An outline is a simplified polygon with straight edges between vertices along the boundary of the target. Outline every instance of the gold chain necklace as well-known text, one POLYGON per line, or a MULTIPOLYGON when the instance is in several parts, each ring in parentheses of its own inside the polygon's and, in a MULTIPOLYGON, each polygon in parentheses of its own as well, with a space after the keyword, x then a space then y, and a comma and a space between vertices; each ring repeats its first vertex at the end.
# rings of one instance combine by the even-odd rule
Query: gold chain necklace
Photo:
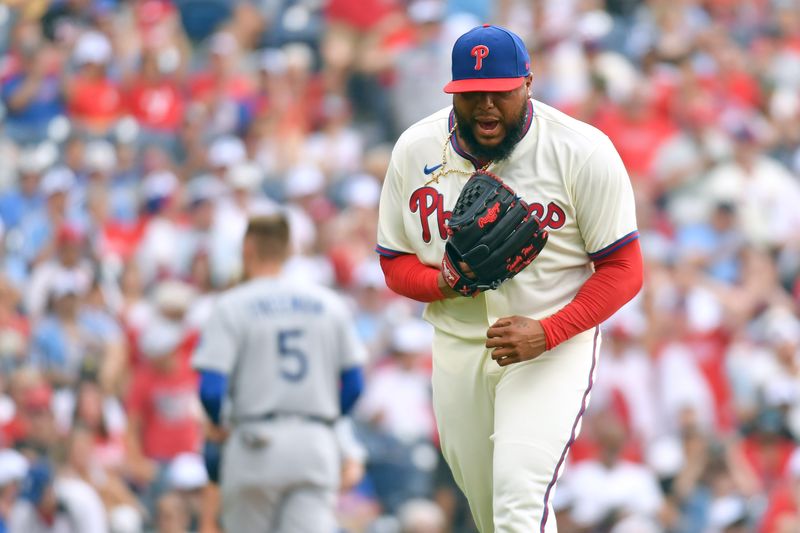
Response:
MULTIPOLYGON (((432 174, 431 179, 426 182, 426 186, 432 183, 439 183, 439 179, 450 174, 460 174, 468 177, 475 173, 472 171, 468 171, 452 168, 447 168, 446 158, 448 147, 455 132, 457 127, 457 122, 455 122, 449 133, 445 141, 442 152, 441 166, 432 174)), ((479 170, 487 170, 492 163, 490 160, 479 170)))

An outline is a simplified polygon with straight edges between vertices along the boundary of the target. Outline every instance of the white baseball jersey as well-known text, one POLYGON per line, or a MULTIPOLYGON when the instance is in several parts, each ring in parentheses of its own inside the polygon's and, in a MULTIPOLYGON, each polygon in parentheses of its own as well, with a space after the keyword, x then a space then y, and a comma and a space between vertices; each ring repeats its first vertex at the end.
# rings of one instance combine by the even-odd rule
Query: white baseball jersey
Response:
MULTIPOLYGON (((503 316, 521 315, 539 319, 548 316, 570 302, 592 271, 591 262, 638 238, 633 191, 624 165, 608 137, 599 130, 532 99, 529 104, 523 137, 506 160, 491 165, 488 170, 498 175, 528 204, 550 234, 543 252, 527 268, 495 290, 484 292, 474 298, 456 298, 437 301, 427 305, 424 317, 440 330, 463 337, 485 337, 486 326, 503 316)), ((452 173, 432 181, 442 162, 442 150, 454 120, 453 108, 446 108, 422 120, 405 131, 395 146, 381 195, 377 251, 388 258, 407 253, 415 254, 425 264, 439 268, 446 240, 445 224, 461 190, 478 163, 459 145, 455 133, 446 150, 445 167, 463 170, 465 174, 452 173)))
POLYGON ((331 289, 281 278, 257 278, 223 293, 215 303, 215 307, 204 329, 201 342, 193 357, 193 367, 217 371, 229 375, 230 412, 233 419, 257 417, 270 413, 306 414, 330 420, 336 419, 340 414, 339 381, 341 371, 363 364, 366 359, 366 350, 359 340, 345 303, 331 289))

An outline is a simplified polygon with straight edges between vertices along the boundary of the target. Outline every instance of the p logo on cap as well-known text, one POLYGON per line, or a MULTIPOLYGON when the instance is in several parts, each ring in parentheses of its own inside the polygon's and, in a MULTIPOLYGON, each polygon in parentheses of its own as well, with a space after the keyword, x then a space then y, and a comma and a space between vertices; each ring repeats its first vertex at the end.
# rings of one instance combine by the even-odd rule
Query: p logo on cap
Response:
POLYGON ((489 48, 484 45, 477 45, 472 48, 471 55, 475 57, 476 59, 474 70, 481 70, 483 61, 483 59, 489 55, 489 48))

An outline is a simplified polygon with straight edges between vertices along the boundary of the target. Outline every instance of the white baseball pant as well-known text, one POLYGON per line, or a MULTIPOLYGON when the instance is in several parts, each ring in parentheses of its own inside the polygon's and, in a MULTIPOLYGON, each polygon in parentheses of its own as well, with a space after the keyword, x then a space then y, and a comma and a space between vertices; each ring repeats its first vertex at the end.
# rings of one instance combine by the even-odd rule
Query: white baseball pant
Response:
POLYGON ((433 402, 443 453, 459 486, 466 495, 477 526, 482 533, 556 533, 557 529, 552 504, 555 487, 571 444, 579 433, 583 414, 588 407, 589 397, 597 366, 600 341, 599 328, 581 334, 532 360, 503 367, 498 366, 484 345, 485 340, 465 340, 437 330, 433 345, 433 402))
POLYGON ((341 460, 337 441, 332 429, 318 423, 292 419, 237 425, 224 446, 221 475, 222 521, 225 532, 320 533, 336 533, 337 525, 334 513, 339 482, 341 460))

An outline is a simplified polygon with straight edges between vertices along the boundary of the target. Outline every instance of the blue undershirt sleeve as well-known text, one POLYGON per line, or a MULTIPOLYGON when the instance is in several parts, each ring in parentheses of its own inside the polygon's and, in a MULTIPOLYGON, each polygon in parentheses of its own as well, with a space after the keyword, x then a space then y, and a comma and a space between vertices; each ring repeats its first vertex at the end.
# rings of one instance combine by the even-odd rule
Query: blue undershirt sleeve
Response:
POLYGON ((362 367, 353 367, 341 372, 341 378, 340 404, 342 415, 347 414, 352 409, 364 388, 364 379, 362 367))
POLYGON ((211 370, 201 370, 200 374, 199 395, 201 403, 210 420, 217 426, 220 422, 221 413, 223 401, 227 392, 228 382, 228 376, 222 373, 211 370))

